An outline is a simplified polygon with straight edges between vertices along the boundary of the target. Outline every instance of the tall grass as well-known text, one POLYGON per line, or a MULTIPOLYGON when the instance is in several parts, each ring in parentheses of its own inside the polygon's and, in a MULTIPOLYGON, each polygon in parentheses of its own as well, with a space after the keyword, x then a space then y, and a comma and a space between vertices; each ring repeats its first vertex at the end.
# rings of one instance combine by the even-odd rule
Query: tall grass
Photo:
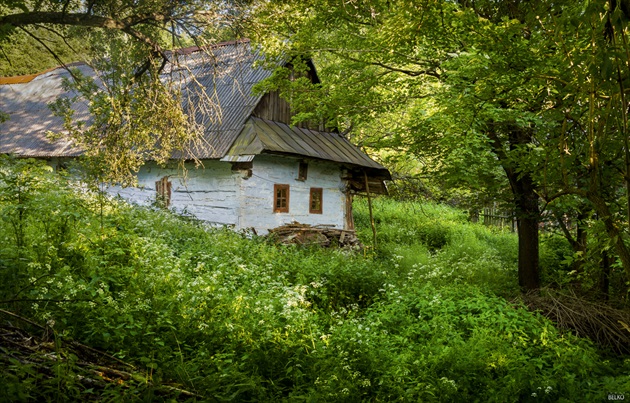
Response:
MULTIPOLYGON (((0 401, 81 401, 86 399, 115 401, 184 400, 215 401, 591 401, 604 400, 608 392, 630 391, 630 361, 605 362, 589 342, 558 332, 548 320, 500 297, 515 292, 515 236, 468 223, 462 212, 438 205, 401 204, 383 199, 375 200, 380 249, 359 254, 346 251, 271 245, 261 238, 246 239, 228 230, 212 229, 162 210, 135 207, 94 194, 77 193, 47 170, 30 170, 29 163, 0 167, 6 172, 33 176, 29 200, 19 204, 11 195, 11 187, 1 182, 0 219, 0 274, 14 283, 0 282, 0 306, 52 327, 56 340, 77 340, 133 364, 145 375, 141 378, 96 388, 77 381, 78 365, 68 351, 57 351, 65 371, 49 372, 40 361, 20 360, 9 343, 0 345, 0 401), (18 204, 23 211, 23 240, 38 240, 17 248, 14 224, 18 204), (202 397, 156 394, 157 387, 168 384, 202 397), (59 181, 56 187, 32 187, 43 181, 59 181), (66 218, 58 206, 73 206, 73 214, 66 218)), ((371 236, 365 205, 358 199, 356 221, 360 237, 367 243, 371 236)), ((17 322, 1 317, 0 326, 16 326, 17 322)))
MULTIPOLYGON (((374 202, 374 218, 377 229, 378 250, 376 252, 379 258, 391 262, 390 266, 406 277, 408 281, 429 282, 438 285, 465 284, 472 285, 506 296, 515 296, 518 292, 517 271, 517 237, 510 231, 487 227, 480 224, 470 222, 463 211, 447 206, 428 202, 400 202, 385 198, 376 198, 374 202)), ((367 200, 358 198, 355 202, 355 220, 360 238, 371 249, 372 241, 367 200)))

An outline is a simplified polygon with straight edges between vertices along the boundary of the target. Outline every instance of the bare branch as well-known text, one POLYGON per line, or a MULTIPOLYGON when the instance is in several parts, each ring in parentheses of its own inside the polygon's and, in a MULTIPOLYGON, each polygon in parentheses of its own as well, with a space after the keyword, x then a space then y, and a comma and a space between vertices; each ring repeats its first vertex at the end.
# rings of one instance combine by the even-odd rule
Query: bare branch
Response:
POLYGON ((342 56, 352 61, 369 65, 381 67, 390 71, 397 72, 408 75, 413 77, 425 75, 431 76, 439 79, 440 75, 435 71, 430 69, 420 70, 414 70, 401 68, 392 66, 376 61, 366 61, 359 59, 346 55, 342 55, 338 53, 336 55, 342 56))
POLYGON ((54 29, 51 28, 44 25, 38 24, 34 24, 35 27, 46 30, 58 36, 62 39, 64 43, 72 52, 77 53, 78 53, 70 44, 67 40, 67 37, 63 35, 54 29))
POLYGON ((97 28, 116 30, 123 32, 140 42, 145 44, 151 48, 154 54, 166 58, 166 56, 159 44, 146 35, 132 28, 149 21, 158 22, 168 22, 174 19, 174 17, 166 14, 157 13, 141 14, 131 16, 120 21, 112 18, 87 14, 55 12, 28 12, 24 13, 13 14, 0 17, 0 26, 5 25, 10 25, 18 28, 22 28, 29 25, 44 24, 55 24, 73 26, 97 28))
POLYGON ((33 34, 25 28, 21 26, 17 27, 25 32, 29 36, 35 40, 43 46, 60 64, 73 78, 77 83, 79 80, 78 78, 68 67, 53 50, 49 47, 38 37, 33 34))
POLYGON ((4 50, 4 48, 2 47, 0 47, 0 51, 5 59, 6 59, 10 66, 13 67, 13 65, 10 59, 4 50))

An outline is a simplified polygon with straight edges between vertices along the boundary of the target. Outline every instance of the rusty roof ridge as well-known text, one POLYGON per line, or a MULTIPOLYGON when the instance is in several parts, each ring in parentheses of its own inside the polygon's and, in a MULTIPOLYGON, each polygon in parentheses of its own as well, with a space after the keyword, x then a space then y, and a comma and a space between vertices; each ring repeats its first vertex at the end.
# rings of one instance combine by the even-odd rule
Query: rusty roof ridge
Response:
POLYGON ((74 67, 82 65, 87 65, 87 63, 80 61, 76 61, 63 65, 59 65, 34 74, 22 75, 6 77, 0 77, 0 85, 22 84, 26 84, 39 77, 52 72, 58 69, 66 69, 70 67, 74 67))
POLYGON ((168 55, 176 54, 177 55, 186 55, 197 52, 202 51, 217 49, 223 47, 241 44, 246 44, 250 43, 250 38, 245 38, 241 39, 233 40, 221 42, 215 44, 211 44, 200 46, 197 45, 170 50, 164 52, 168 55))

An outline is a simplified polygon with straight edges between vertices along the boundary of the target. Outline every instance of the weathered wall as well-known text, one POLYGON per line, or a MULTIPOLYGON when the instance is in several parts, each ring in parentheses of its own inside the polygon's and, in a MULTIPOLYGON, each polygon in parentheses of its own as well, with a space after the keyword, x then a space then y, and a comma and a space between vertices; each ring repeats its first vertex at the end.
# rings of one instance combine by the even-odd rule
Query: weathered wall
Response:
POLYGON ((277 91, 274 91, 267 93, 263 96, 253 112, 252 115, 262 119, 271 120, 288 124, 292 123, 291 122, 292 113, 288 102, 280 97, 277 91))
POLYGON ((143 166, 138 175, 138 188, 128 188, 112 187, 108 189, 108 194, 119 195, 129 201, 142 205, 150 204, 156 200, 156 189, 155 182, 168 175, 172 184, 170 208, 174 208, 179 212, 185 212, 210 223, 236 226, 238 222, 239 200, 239 187, 240 175, 231 171, 231 167, 229 163, 212 160, 204 160, 204 167, 195 168, 193 164, 187 164, 187 171, 184 177, 181 171, 177 169, 161 168, 151 161, 143 166))
POLYGON ((313 225, 328 224, 340 229, 344 229, 344 218, 346 197, 343 191, 345 185, 341 178, 341 169, 338 164, 322 161, 308 160, 308 175, 305 181, 297 180, 299 159, 295 158, 266 155, 258 155, 253 161, 253 174, 250 178, 241 180, 240 184, 242 192, 238 228, 247 228, 254 227, 259 234, 265 234, 267 230, 295 221, 300 223, 313 225), (289 213, 273 213, 273 190, 274 184, 290 184, 289 213), (311 187, 323 188, 323 214, 309 214, 309 200, 311 187))
MULTIPOLYGON (((338 164, 316 160, 303 160, 308 163, 307 179, 303 181, 297 179, 300 159, 273 155, 258 155, 253 161, 252 176, 247 179, 247 171, 233 171, 230 163, 213 160, 204 160, 204 167, 195 168, 193 164, 187 164, 185 177, 177 167, 162 168, 151 162, 144 165, 138 175, 138 187, 132 188, 109 187, 106 192, 114 196, 118 195, 131 202, 141 205, 148 205, 156 201, 156 182, 167 175, 171 183, 171 202, 170 207, 181 213, 185 212, 209 223, 232 226, 236 229, 255 228, 257 233, 261 235, 266 234, 269 229, 296 221, 300 223, 314 225, 330 225, 343 230, 345 216, 353 211, 346 206, 345 182, 342 178, 342 169, 338 164), (274 184, 290 184, 289 213, 274 213, 273 208, 274 184), (309 214, 310 187, 323 188, 323 207, 322 214, 309 214)), ((56 160, 50 162, 53 166, 57 164, 56 160)))

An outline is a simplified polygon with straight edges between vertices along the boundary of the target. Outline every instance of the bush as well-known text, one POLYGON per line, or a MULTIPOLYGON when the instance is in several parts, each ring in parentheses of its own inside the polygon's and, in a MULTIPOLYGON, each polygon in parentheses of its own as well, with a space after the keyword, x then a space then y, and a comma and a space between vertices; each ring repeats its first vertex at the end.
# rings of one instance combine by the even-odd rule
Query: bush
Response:
MULTIPOLYGON (((228 230, 212 229, 157 208, 138 208, 91 193, 78 192, 43 167, 24 173, 40 180, 60 181, 60 186, 28 189, 33 196, 24 207, 23 240, 37 240, 37 245, 22 244, 10 223, 16 216, 16 201, 7 189, 0 205, 4 220, 0 222, 2 281, 0 285, 3 306, 40 323, 48 323, 58 344, 77 340, 134 365, 142 379, 95 390, 77 382, 79 366, 66 349, 54 377, 39 367, 11 359, 7 349, 0 349, 0 380, 4 385, 3 400, 123 400, 196 399, 176 392, 158 395, 161 385, 186 390, 205 400, 261 401, 515 401, 602 400, 606 391, 628 391, 629 362, 604 362, 590 343, 558 332, 551 323, 496 294, 510 295, 516 288, 514 236, 467 223, 461 212, 435 205, 400 204, 377 198, 380 244, 377 254, 356 255, 344 251, 274 246, 259 238, 246 239, 228 230), (57 206, 71 206, 76 215, 55 214, 57 206)), ((365 206, 357 202, 357 225, 365 225, 365 206)), ((369 225, 358 229, 363 239, 369 239, 369 225)))
POLYGON ((559 285, 564 285, 573 280, 569 274, 572 269, 571 263, 573 259, 574 252, 566 238, 557 234, 547 233, 540 236, 540 265, 542 284, 559 285))
MULTIPOLYGON (((374 214, 377 225, 379 247, 378 254, 389 265, 391 273, 399 273, 399 281, 430 281, 445 285, 455 283, 473 284, 499 294, 509 296, 518 295, 517 272, 517 239, 515 234, 486 227, 480 224, 468 222, 464 213, 451 207, 428 203, 421 205, 414 202, 398 202, 386 199, 375 199, 374 214)), ((364 243, 370 245, 372 237, 367 216, 367 204, 365 200, 357 199, 355 209, 359 222, 369 227, 359 228, 358 233, 364 243)))

